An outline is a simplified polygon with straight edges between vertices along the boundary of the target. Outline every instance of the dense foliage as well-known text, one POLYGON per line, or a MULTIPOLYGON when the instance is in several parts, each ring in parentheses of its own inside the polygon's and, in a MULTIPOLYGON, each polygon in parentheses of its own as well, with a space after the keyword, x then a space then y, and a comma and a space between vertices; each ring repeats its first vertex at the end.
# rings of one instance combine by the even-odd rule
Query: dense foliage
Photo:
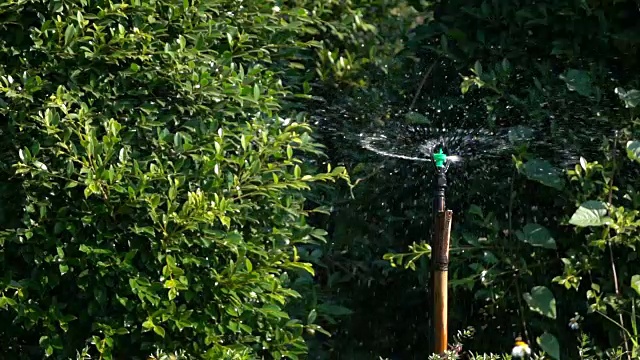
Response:
POLYGON ((305 89, 316 75, 290 69, 315 65, 316 51, 324 46, 312 37, 350 27, 357 14, 310 0, 286 7, 263 1, 54 1, 10 0, 0 4, 0 75, 1 191, 0 222, 3 229, 1 239, 0 317, 5 325, 0 332, 0 350, 6 358, 76 357, 141 359, 157 351, 183 351, 196 357, 216 359, 295 358, 307 352, 302 332, 319 328, 305 314, 292 317, 283 310, 299 293, 290 287, 287 278, 312 270, 309 265, 298 261, 295 245, 321 240, 325 232, 306 223, 305 193, 314 182, 347 178, 343 167, 318 173, 313 163, 302 159, 318 158, 321 149, 310 136, 311 129, 293 108, 296 89, 305 89))

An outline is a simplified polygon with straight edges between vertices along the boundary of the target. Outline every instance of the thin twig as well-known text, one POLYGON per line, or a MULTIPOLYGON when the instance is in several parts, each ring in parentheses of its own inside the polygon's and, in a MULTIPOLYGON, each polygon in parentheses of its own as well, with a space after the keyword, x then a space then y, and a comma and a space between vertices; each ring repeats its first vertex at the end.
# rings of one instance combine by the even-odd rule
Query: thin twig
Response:
MULTIPOLYGON (((517 175, 517 168, 514 169, 510 183, 509 199, 508 212, 508 224, 509 228, 508 231, 508 235, 510 243, 514 243, 513 238, 513 225, 512 221, 513 213, 514 187, 515 179, 517 175)), ((514 281, 516 288, 516 294, 518 301, 519 312, 523 329, 525 339, 524 340, 528 343, 530 343, 529 338, 524 311, 524 307, 521 300, 522 295, 519 284, 519 280, 517 276, 519 269, 516 269, 515 277, 514 281)), ((517 250, 513 254, 520 254, 517 250)), ((519 242, 514 242, 517 244, 519 242)))
MULTIPOLYGON (((617 132, 614 139, 614 143, 612 151, 612 159, 613 167, 611 176, 609 184, 609 188, 608 201, 609 209, 612 205, 613 185, 615 175, 616 165, 616 152, 618 137, 617 132)), ((612 276, 613 276, 615 293, 616 293, 616 297, 620 297, 620 292, 618 280, 616 267, 610 238, 607 234, 607 240, 609 256, 611 264, 612 276)), ((628 360, 631 360, 631 355, 629 351, 627 334, 623 331, 620 331, 623 337, 625 352, 627 355, 628 360)), ((622 313, 618 313, 621 327, 624 329, 624 318, 622 313)), ((610 228, 608 228, 606 233, 609 233, 610 228)))
POLYGON ((416 92, 409 107, 409 109, 413 109, 415 105, 423 87, 426 82, 427 79, 435 66, 437 62, 440 58, 438 57, 430 66, 422 79, 416 92))

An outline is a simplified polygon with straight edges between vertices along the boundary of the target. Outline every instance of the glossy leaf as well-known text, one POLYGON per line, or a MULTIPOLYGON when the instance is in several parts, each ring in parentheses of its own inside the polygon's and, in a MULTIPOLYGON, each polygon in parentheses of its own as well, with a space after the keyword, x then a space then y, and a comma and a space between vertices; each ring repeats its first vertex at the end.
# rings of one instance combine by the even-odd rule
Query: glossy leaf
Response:
POLYGON ((543 351, 547 354, 552 358, 558 360, 560 359, 560 348, 559 343, 556 337, 548 332, 544 332, 543 334, 536 339, 537 343, 543 351))
POLYGON ((552 292, 547 288, 543 286, 536 286, 532 288, 530 293, 524 293, 523 297, 529 306, 531 310, 539 313, 549 318, 554 319, 556 318, 556 301, 554 296, 552 292))
POLYGON ((516 234, 519 239, 531 245, 536 247, 540 247, 550 249, 556 249, 556 244, 555 240, 551 235, 548 229, 543 226, 536 224, 528 223, 530 224, 525 225, 522 231, 518 231, 516 234))
POLYGON ((609 219, 607 216, 607 206, 604 202, 591 200, 583 203, 580 206, 572 216, 569 221, 570 224, 581 227, 598 226, 602 226, 608 223, 609 219))
POLYGON ((561 79, 565 81, 567 88, 571 91, 575 91, 579 94, 585 96, 590 96, 593 92, 592 81, 591 77, 587 71, 578 70, 574 69, 569 69, 565 74, 561 75, 561 79))
POLYGON ((640 105, 640 91, 635 89, 627 91, 619 87, 615 88, 615 92, 624 103, 626 108, 634 108, 640 105))
POLYGON ((561 171, 551 165, 551 163, 546 160, 532 159, 523 164, 523 172, 526 177, 530 179, 541 183, 547 186, 561 190, 564 186, 564 180, 561 176, 561 171))

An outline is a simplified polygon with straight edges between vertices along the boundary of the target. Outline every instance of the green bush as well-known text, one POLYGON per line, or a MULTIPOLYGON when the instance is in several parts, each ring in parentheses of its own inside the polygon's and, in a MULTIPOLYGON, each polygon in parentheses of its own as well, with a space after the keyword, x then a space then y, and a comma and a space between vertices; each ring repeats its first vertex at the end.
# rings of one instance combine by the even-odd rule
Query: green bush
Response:
POLYGON ((291 273, 312 271, 309 264, 298 262, 295 245, 323 239, 324 231, 306 224, 305 194, 313 182, 347 178, 343 167, 318 174, 302 160, 322 154, 301 114, 293 113, 291 88, 306 88, 315 75, 295 68, 314 65, 314 49, 322 45, 312 38, 329 22, 315 19, 305 8, 321 8, 318 13, 331 14, 320 2, 309 1, 288 7, 268 1, 61 1, 9 0, 0 5, 0 73, 1 155, 0 206, 1 242, 0 317, 5 325, 0 332, 0 350, 6 358, 76 357, 141 358, 160 351, 183 351, 194 356, 214 359, 295 358, 307 352, 302 330, 318 327, 290 317, 283 309, 299 293, 282 284, 291 273))

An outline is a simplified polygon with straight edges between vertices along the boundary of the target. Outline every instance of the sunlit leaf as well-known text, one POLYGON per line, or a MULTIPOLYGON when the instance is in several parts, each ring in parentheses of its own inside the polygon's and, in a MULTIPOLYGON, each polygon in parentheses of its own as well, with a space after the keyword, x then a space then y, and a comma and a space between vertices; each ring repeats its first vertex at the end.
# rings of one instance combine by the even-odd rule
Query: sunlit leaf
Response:
POLYGON ((580 206, 572 216, 569 222, 570 224, 581 227, 598 226, 606 225, 610 219, 606 217, 607 211, 607 205, 601 201, 590 200, 583 203, 580 206))
POLYGON ((635 290, 638 295, 640 295, 640 275, 636 275, 638 274, 634 275, 633 275, 631 279, 631 287, 635 290))
POLYGON ((629 141, 626 146, 627 154, 630 159, 635 161, 640 162, 640 141, 629 141))
POLYGON ((165 329, 159 326, 154 326, 153 328, 154 332, 162 337, 166 336, 165 335, 165 329))
POLYGON ((624 103, 626 108, 634 108, 640 105, 640 91, 634 89, 627 91, 619 87, 615 88, 615 92, 624 103))
POLYGON ((587 162, 585 158, 584 157, 580 157, 579 161, 582 169, 586 171, 587 167, 587 162))

